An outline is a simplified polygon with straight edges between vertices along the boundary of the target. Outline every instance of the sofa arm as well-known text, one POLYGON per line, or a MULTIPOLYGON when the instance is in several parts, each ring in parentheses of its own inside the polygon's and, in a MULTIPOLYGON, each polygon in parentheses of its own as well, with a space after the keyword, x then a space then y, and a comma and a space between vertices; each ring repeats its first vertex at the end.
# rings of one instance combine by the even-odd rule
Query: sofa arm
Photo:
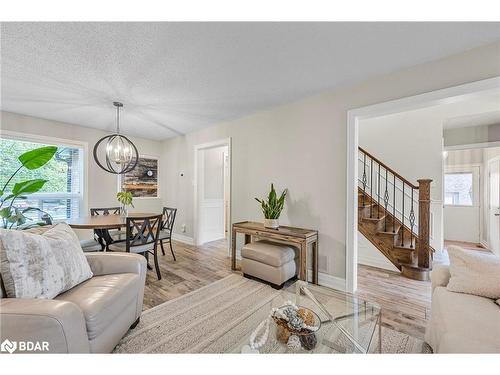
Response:
POLYGON ((83 313, 76 304, 65 301, 38 299, 1 298, 0 303, 0 341, 2 342, 7 339, 17 344, 17 350, 23 350, 19 342, 32 342, 40 346, 34 348, 26 347, 26 352, 72 353, 88 353, 90 349, 83 313))
POLYGON ((121 273, 134 273, 145 276, 146 272, 146 261, 144 257, 138 254, 126 253, 86 253, 85 255, 92 271, 95 277, 96 276, 121 273))
POLYGON ((136 318, 139 318, 142 312, 147 267, 147 263, 145 257, 139 254, 127 253, 86 253, 85 255, 87 259, 94 276, 122 273, 134 273, 139 275, 139 283, 140 287, 137 291, 136 318))
POLYGON ((446 287, 448 284, 451 276, 450 272, 449 265, 434 265, 434 267, 432 271, 430 276, 431 278, 432 292, 433 292, 435 288, 439 286, 446 287))

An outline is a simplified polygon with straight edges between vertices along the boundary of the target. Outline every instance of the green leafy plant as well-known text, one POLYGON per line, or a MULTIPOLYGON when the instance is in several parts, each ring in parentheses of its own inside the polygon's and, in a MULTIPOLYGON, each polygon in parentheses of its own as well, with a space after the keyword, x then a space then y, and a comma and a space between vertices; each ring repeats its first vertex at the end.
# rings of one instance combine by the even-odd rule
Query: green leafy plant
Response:
MULTIPOLYGON (((27 195, 37 192, 42 189, 45 184, 48 180, 44 179, 34 179, 16 182, 10 190, 8 190, 10 184, 18 173, 24 168, 30 170, 35 170, 42 167, 51 160, 57 151, 57 147, 53 146, 45 146, 25 152, 18 157, 21 164, 17 170, 10 176, 0 191, 0 216, 2 220, 2 225, 4 229, 16 227, 18 229, 25 229, 27 221, 31 219, 24 214, 29 212, 36 211, 43 213, 42 218, 46 219, 51 217, 47 213, 35 207, 19 208, 14 206, 15 201, 19 199, 27 199, 27 195)), ((46 225, 47 221, 35 223, 35 225, 46 225)))
POLYGON ((261 205, 261 208, 264 215, 265 219, 278 219, 284 207, 285 200, 287 192, 287 188, 282 192, 279 198, 277 196, 276 191, 273 184, 271 184, 271 189, 267 199, 268 200, 255 198, 261 205))
POLYGON ((131 192, 124 192, 122 191, 117 193, 117 200, 124 206, 130 206, 134 207, 133 202, 133 196, 131 192))

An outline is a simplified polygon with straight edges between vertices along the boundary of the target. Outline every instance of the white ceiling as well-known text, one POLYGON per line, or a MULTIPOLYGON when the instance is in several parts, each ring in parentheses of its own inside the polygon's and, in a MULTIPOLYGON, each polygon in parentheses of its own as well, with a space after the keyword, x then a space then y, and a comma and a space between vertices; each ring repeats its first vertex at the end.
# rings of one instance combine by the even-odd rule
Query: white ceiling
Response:
POLYGON ((182 134, 327 90, 361 81, 367 78, 436 59, 484 44, 500 40, 500 23, 107 23, 1 23, 1 78, 2 110, 113 131, 115 113, 111 102, 118 99, 125 104, 122 120, 123 133, 154 139, 163 139, 182 134))

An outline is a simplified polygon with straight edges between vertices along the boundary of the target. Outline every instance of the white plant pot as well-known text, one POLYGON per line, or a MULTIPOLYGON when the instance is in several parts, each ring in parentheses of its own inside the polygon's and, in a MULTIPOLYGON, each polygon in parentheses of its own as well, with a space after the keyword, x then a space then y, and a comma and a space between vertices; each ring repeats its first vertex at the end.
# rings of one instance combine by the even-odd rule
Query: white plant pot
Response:
POLYGON ((279 220, 277 219, 264 219, 264 227, 268 228, 275 229, 279 228, 279 220))

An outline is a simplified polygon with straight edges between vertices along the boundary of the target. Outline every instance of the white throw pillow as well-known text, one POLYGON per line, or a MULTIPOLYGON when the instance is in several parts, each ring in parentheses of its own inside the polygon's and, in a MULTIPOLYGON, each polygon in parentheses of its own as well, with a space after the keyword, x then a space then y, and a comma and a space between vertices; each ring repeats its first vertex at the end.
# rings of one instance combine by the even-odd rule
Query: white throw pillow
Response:
POLYGON ((39 298, 50 299, 92 277, 92 272, 75 233, 66 223, 60 223, 41 233, 34 233, 18 230, 0 230, 0 269, 2 278, 7 296, 13 298, 39 298))
POLYGON ((448 251, 450 262, 450 271, 451 277, 447 287, 449 291, 471 294, 494 299, 500 298, 500 257, 490 254, 478 251, 466 250, 456 246, 449 246, 448 251))

